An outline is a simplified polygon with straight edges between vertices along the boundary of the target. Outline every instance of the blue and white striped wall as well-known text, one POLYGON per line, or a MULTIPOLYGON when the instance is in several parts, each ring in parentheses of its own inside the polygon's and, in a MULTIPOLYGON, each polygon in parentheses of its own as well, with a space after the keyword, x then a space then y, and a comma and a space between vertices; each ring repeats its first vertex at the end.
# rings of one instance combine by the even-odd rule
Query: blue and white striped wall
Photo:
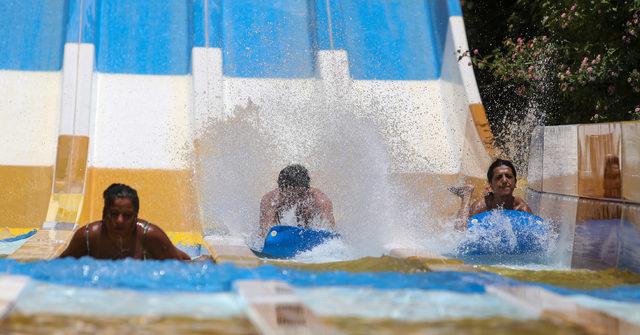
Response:
MULTIPOLYGON (((327 93, 329 105, 347 101, 360 116, 374 120, 391 158, 391 171, 402 173, 465 174, 481 178, 489 158, 483 142, 487 137, 477 125, 487 127, 485 119, 471 118, 470 107, 484 116, 473 73, 466 57, 459 61, 460 52, 468 48, 458 0, 273 0, 29 0, 0 2, 4 19, 0 21, 0 91, 0 132, 3 136, 0 179, 11 181, 13 189, 24 190, 22 198, 49 193, 84 193, 83 211, 75 220, 99 219, 101 190, 113 181, 127 182, 138 188, 143 199, 141 211, 149 219, 177 230, 190 230, 197 220, 197 197, 191 191, 175 192, 191 184, 195 145, 205 133, 210 122, 231 116, 250 102, 260 106, 267 126, 295 114, 312 111, 319 82, 327 93), (46 170, 69 170, 46 179, 46 170), (87 153, 76 143, 88 140, 87 153), (78 184, 79 177, 87 173, 86 182, 78 184), (77 163, 88 154, 86 165, 77 163), (34 186, 34 174, 40 176, 34 186)), ((41 210, 25 216, 26 207, 17 201, 12 202, 8 220, 0 225, 36 226, 41 210)), ((273 126, 273 137, 285 136, 273 126)))

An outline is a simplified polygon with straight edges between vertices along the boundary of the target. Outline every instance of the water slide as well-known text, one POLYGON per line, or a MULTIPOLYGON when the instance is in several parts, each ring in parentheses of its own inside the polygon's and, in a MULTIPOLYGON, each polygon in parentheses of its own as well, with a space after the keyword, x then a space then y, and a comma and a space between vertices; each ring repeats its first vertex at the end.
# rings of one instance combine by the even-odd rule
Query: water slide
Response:
MULTIPOLYGON (((481 180, 491 156, 491 134, 468 58, 463 52, 468 49, 460 4, 455 0, 344 0, 260 0, 30 0, 0 1, 0 93, 0 132, 2 136, 0 163, 0 228, 16 236, 36 228, 81 225, 101 218, 102 192, 112 182, 126 183, 137 189, 141 198, 141 216, 167 230, 174 242, 193 243, 203 234, 246 238, 257 225, 260 196, 274 187, 278 170, 292 162, 304 164, 311 172, 312 184, 331 196, 338 225, 344 234, 353 237, 353 245, 409 244, 412 236, 441 231, 458 204, 445 187, 466 177, 481 180)), ((54 251, 49 250, 39 257, 50 257, 54 251)))

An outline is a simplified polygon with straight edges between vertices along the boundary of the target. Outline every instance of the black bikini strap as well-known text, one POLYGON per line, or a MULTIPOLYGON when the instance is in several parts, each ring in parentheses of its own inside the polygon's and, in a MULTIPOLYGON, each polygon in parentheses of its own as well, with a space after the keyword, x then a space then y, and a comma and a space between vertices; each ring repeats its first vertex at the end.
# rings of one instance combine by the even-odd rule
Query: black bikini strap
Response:
POLYGON ((149 222, 144 222, 142 225, 143 231, 142 240, 142 244, 143 260, 146 260, 148 257, 146 246, 146 235, 149 228, 149 222))
POLYGON ((87 253, 88 256, 90 256, 90 251, 89 234, 89 225, 88 223, 85 227, 85 238, 87 253))

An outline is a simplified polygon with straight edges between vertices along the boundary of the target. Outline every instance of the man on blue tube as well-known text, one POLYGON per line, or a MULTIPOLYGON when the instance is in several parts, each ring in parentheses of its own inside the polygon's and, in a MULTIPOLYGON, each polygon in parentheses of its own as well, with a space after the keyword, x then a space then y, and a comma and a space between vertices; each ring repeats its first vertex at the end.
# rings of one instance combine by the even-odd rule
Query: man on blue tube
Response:
POLYGON ((333 208, 331 200, 321 191, 310 186, 310 178, 307 170, 303 165, 294 164, 286 167, 280 171, 278 178, 278 187, 263 196, 260 205, 260 228, 261 236, 264 237, 271 227, 277 225, 290 225, 305 228, 317 228, 335 231, 335 220, 333 214, 333 208))

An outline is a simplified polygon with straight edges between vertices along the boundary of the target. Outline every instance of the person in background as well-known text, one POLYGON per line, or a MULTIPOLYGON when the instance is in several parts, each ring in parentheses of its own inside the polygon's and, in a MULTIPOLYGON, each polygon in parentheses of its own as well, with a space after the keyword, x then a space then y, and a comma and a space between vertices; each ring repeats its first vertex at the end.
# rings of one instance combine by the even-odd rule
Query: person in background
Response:
POLYGON ((121 184, 112 184, 103 193, 104 203, 102 220, 85 225, 76 231, 69 245, 59 257, 77 257, 90 256, 97 259, 109 259, 113 260, 126 258, 163 260, 167 259, 190 260, 188 255, 173 245, 166 234, 161 228, 138 217, 139 207, 139 200, 136 190, 127 185, 121 184))
POLYGON ((605 156, 604 178, 603 185, 604 193, 604 197, 607 198, 622 199, 622 190, 621 173, 619 157, 617 155, 609 154, 605 156))
POLYGON ((263 238, 272 226, 289 223, 306 228, 310 228, 316 223, 330 228, 335 231, 335 220, 333 214, 333 209, 331 200, 322 192, 315 188, 310 187, 310 178, 307 169, 303 166, 298 164, 294 164, 286 167, 280 171, 277 182, 278 187, 264 195, 261 200, 260 207, 260 233, 263 238), (285 222, 284 217, 290 212, 294 222, 285 222))
POLYGON ((489 184, 489 192, 482 198, 471 203, 471 197, 475 188, 469 184, 458 187, 449 188, 450 191, 462 198, 461 206, 459 210, 455 226, 455 230, 465 230, 467 226, 467 221, 470 216, 483 212, 495 209, 502 209, 517 210, 530 213, 532 212, 527 203, 521 198, 513 195, 517 180, 516 170, 514 166, 509 160, 498 159, 489 166, 487 173, 487 180, 489 184))

